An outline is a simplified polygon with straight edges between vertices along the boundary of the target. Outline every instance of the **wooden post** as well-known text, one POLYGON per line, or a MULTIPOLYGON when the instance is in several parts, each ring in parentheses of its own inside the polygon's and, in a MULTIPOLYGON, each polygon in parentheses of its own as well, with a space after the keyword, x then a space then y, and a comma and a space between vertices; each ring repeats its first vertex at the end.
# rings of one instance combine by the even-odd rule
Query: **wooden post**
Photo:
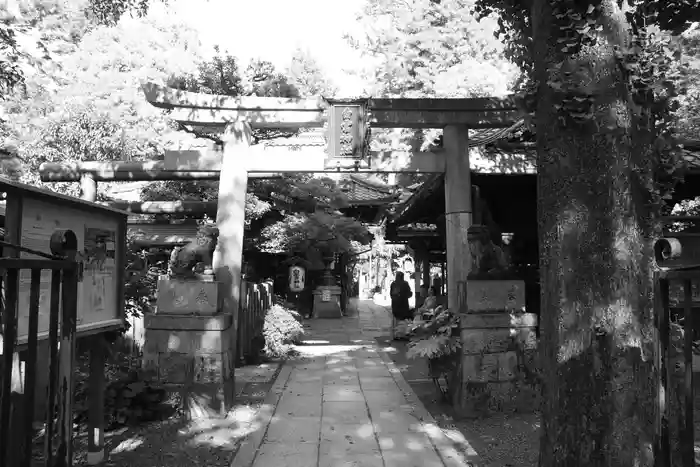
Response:
MULTIPOLYGON (((444 129, 443 140, 446 154, 445 190, 447 281, 448 307, 454 310, 458 309, 459 303, 457 293, 457 283, 466 282, 471 268, 471 258, 468 241, 467 233, 472 221, 471 178, 468 149, 468 128, 458 126, 449 126, 444 129)), ((467 312, 466 309, 459 312, 467 312)))
POLYGON ((441 295, 445 295, 446 293, 446 265, 445 261, 440 262, 441 272, 441 278, 440 287, 441 295))
POLYGON ((432 282, 430 272, 430 253, 427 248, 423 248, 425 249, 420 250, 421 261, 421 265, 422 281, 425 286, 425 292, 427 297, 428 290, 432 287, 432 282))
MULTIPOLYGON (((229 334, 231 340, 227 350, 234 354, 228 356, 232 368, 236 358, 238 317, 240 299, 245 213, 245 201, 248 177, 246 165, 250 160, 252 136, 249 122, 239 120, 227 126, 224 136, 224 151, 219 183, 218 206, 216 221, 219 232, 218 241, 213 260, 216 277, 220 283, 223 306, 222 313, 231 314, 233 324, 229 334)), ((234 387, 233 374, 224 381, 223 407, 228 410, 234 406, 234 387)))
POLYGON ((58 355, 59 369, 57 389, 57 432, 55 465, 70 465, 73 453, 73 422, 74 378, 77 314, 78 276, 76 270, 71 271, 63 271, 61 298, 60 338, 58 355))
MULTIPOLYGON (((105 457, 104 432, 104 412, 106 385, 104 373, 105 365, 105 346, 103 335, 99 333, 87 338, 90 342, 89 388, 88 415, 88 443, 87 464, 92 465, 99 465, 105 457)), ((84 173, 80 176, 81 198, 87 201, 95 202, 97 197, 97 182, 92 174, 84 173)))
POLYGON ((81 195, 81 199, 89 201, 95 202, 97 197, 97 182, 92 174, 84 173, 80 176, 81 195))
POLYGON ((412 253, 414 268, 414 278, 413 297, 415 309, 422 305, 421 300, 422 296, 421 283, 421 257, 420 253, 418 249, 413 249, 412 253))
MULTIPOLYGON (((23 397, 25 393, 25 372, 22 367, 22 353, 14 353, 4 359, 2 364, 11 366, 12 370, 11 377, 11 386, 7 388, 0 387, 0 395, 2 399, 2 407, 0 407, 0 417, 9 417, 9 426, 4 426, 10 432, 3 432, 3 426, 6 420, 0 420, 0 443, 7 443, 5 447, 0 446, 0 464, 11 464, 20 457, 19 453, 23 452, 24 444, 22 435, 24 423, 32 423, 27 421, 23 409, 23 397), (9 390, 7 394, 2 394, 4 390, 9 390)), ((4 241, 17 245, 22 245, 22 228, 23 199, 17 192, 7 193, 5 221, 5 232, 4 241)), ((20 258, 20 251, 13 248, 4 248, 2 257, 20 258)), ((9 286, 6 281, 5 287, 1 290, 3 303, 7 300, 9 286)), ((4 342, 4 351, 7 352, 9 340, 4 342)), ((16 298, 19 291, 15 288, 14 294, 16 298)), ((7 367, 2 369, 7 372, 7 367)))

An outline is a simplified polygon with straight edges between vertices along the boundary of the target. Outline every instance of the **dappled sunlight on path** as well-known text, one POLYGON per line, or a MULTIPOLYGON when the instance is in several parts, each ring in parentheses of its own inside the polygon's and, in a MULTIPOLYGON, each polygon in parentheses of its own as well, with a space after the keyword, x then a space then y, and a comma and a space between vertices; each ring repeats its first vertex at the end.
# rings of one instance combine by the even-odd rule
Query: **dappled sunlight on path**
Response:
POLYGON ((298 348, 301 357, 288 363, 277 382, 279 397, 276 409, 258 443, 249 443, 246 453, 242 447, 232 467, 298 466, 337 467, 343 466, 384 467, 421 467, 468 466, 477 461, 475 452, 467 446, 457 450, 454 442, 439 428, 401 376, 399 371, 376 342, 377 337, 388 335, 392 316, 384 309, 369 302, 353 302, 355 313, 342 319, 312 320, 308 324, 306 339, 298 348))

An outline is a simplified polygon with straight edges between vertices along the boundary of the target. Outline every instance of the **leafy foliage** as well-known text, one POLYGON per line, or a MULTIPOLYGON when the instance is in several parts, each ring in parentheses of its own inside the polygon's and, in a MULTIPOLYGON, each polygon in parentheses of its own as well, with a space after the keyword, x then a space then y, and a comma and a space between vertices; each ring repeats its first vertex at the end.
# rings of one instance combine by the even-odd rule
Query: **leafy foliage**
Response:
POLYGON ((330 254, 348 252, 353 248, 352 241, 357 241, 363 244, 368 244, 366 228, 354 219, 340 215, 336 212, 331 212, 320 210, 310 214, 290 214, 286 216, 281 225, 273 224, 264 231, 265 236, 269 239, 266 244, 266 250, 271 252, 294 251, 307 251, 312 248, 320 250, 326 256, 330 254), (272 232, 277 232, 273 237, 272 232))
MULTIPOLYGON (((196 34, 163 9, 155 8, 148 18, 125 18, 113 27, 95 26, 75 44, 59 37, 51 41, 52 48, 63 50, 58 45, 67 43, 71 46, 53 60, 54 67, 36 71, 25 79, 24 91, 15 93, 7 99, 5 125, 8 137, 16 141, 24 168, 23 181, 38 184, 37 169, 42 162, 66 162, 80 160, 135 160, 152 159, 161 154, 165 145, 180 138, 163 112, 149 105, 140 93, 141 82, 145 80, 163 80, 173 74, 180 74, 194 70, 199 59, 199 45, 196 34)), ((72 184, 51 184, 48 188, 76 195, 77 187, 72 184)), ((67 25, 75 24, 79 31, 81 23, 67 20, 67 25)), ((73 10, 72 15, 84 14, 73 10)))
POLYGON ((24 78, 19 66, 19 60, 20 52, 18 47, 14 30, 4 26, 0 28, 0 52, 2 52, 2 59, 0 59, 0 98, 4 98, 14 87, 22 82, 24 78))
POLYGON ((323 259, 337 253, 349 252, 362 245, 369 244, 370 238, 367 228, 355 219, 343 215, 339 210, 348 206, 347 196, 338 189, 335 181, 327 178, 299 177, 289 192, 290 196, 298 200, 316 200, 307 207, 306 212, 293 212, 284 214, 283 218, 263 228, 261 240, 258 244, 262 251, 278 253, 285 252, 298 252, 311 262, 315 270, 323 267, 323 259))
POLYGON ((324 76, 320 66, 312 55, 307 51, 298 48, 293 55, 291 64, 287 74, 291 79, 294 85, 298 89, 300 97, 306 97, 321 96, 328 98, 335 96, 337 92, 335 85, 324 76))
POLYGON ((683 53, 682 58, 679 62, 683 63, 687 73, 685 77, 685 92, 680 94, 677 98, 678 108, 675 113, 676 118, 674 124, 679 136, 691 139, 696 139, 700 133, 700 98, 700 28, 697 23, 696 26, 684 32, 680 37, 680 43, 683 53))
POLYGON ((127 239, 126 258, 127 267, 125 281, 125 313, 129 316, 142 316, 151 310, 156 293, 159 276, 167 273, 168 267, 167 263, 168 257, 164 252, 154 252, 140 248, 134 244, 133 236, 127 239))
POLYGON ((145 16, 148 12, 149 0, 90 0, 90 12, 98 23, 104 25, 114 25, 126 14, 136 15, 140 17, 145 16))
POLYGON ((304 329, 301 323, 301 316, 295 311, 287 309, 276 303, 269 309, 264 318, 263 336, 265 340, 265 353, 268 358, 285 358, 291 355, 294 344, 299 344, 304 333, 304 329))
POLYGON ((408 358, 425 357, 431 359, 435 359, 455 353, 461 346, 457 331, 459 330, 459 314, 443 308, 439 306, 435 311, 434 317, 428 321, 418 320, 411 330, 413 334, 407 354, 408 358))
POLYGON ((89 20, 85 15, 88 5, 86 0, 75 0, 68 2, 53 0, 47 0, 28 2, 16 0, 7 0, 0 11, 0 86, 0 99, 8 98, 13 91, 22 90, 27 84, 27 79, 33 80, 37 74, 47 74, 49 83, 53 78, 49 74, 59 72, 61 57, 71 51, 90 26, 89 20))
POLYGON ((368 36, 364 40, 348 37, 350 41, 378 66, 372 66, 371 82, 376 83, 370 94, 377 95, 412 97, 468 97, 501 94, 506 92, 517 73, 515 68, 504 60, 503 45, 491 34, 495 27, 495 18, 486 23, 478 23, 471 13, 473 2, 465 0, 445 0, 440 2, 428 0, 411 0, 407 2, 397 2, 390 0, 370 0, 358 19, 365 27, 368 36))
MULTIPOLYGON (((230 54, 216 47, 216 53, 211 60, 201 62, 195 71, 171 75, 168 80, 168 86, 187 91, 228 96, 254 95, 264 97, 298 97, 298 92, 285 75, 278 72, 270 62, 255 60, 250 63, 244 72, 241 72, 237 58, 230 54)), ((152 183, 142 194, 142 199, 147 200, 189 199, 204 200, 215 200, 218 192, 218 182, 187 182, 170 181, 152 183)), ((269 211, 271 205, 258 198, 256 193, 261 186, 269 183, 265 181, 253 181, 246 198, 246 216, 248 221, 257 219, 269 211)), ((222 143, 218 134, 207 132, 197 128, 178 124, 178 129, 194 137, 222 143)), ((252 131, 255 142, 281 136, 289 136, 289 132, 270 130, 256 130, 252 131)))
MULTIPOLYGON (((368 91, 371 96, 421 98, 427 97, 448 98, 499 96, 508 93, 518 78, 520 70, 507 59, 508 43, 504 43, 492 34, 498 28, 496 15, 492 15, 480 22, 473 15, 474 0, 409 0, 405 1, 385 0, 368 0, 357 21, 363 26, 364 36, 347 38, 350 44, 361 51, 368 64, 363 77, 372 85, 368 91)), ((430 150, 442 130, 373 130, 372 150, 430 150)), ((412 174, 399 174, 396 182, 404 187, 422 182, 425 177, 412 174)))

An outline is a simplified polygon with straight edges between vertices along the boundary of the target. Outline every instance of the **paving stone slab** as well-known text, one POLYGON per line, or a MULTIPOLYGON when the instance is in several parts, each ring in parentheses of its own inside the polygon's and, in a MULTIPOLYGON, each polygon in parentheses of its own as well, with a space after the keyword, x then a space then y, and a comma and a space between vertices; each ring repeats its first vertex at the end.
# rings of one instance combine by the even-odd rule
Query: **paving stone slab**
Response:
POLYGON ((323 389, 323 385, 319 382, 307 383, 301 383, 290 381, 284 389, 283 393, 283 397, 288 396, 308 396, 321 397, 323 389))
POLYGON ((316 465, 318 457, 318 445, 309 443, 294 444, 278 443, 263 443, 260 448, 253 465, 255 467, 308 467, 316 465))
POLYGON ((316 417, 320 419, 322 412, 322 405, 321 398, 316 396, 303 396, 283 395, 275 411, 275 415, 280 417, 284 416, 292 418, 301 417, 316 417))
POLYGON ((384 463, 384 467, 445 467, 439 455, 431 447, 431 451, 417 452, 382 452, 382 456, 384 463))
POLYGON ((324 372, 325 374, 334 373, 350 373, 354 374, 358 373, 357 368, 354 362, 337 362, 339 363, 327 364, 326 368, 324 372))
POLYGON ((360 379, 357 373, 353 372, 354 373, 345 373, 335 374, 333 373, 324 375, 322 380, 324 385, 355 385, 359 387, 360 379))
POLYGON ((427 434, 418 432, 410 433, 377 433, 377 439, 380 447, 383 453, 392 452, 413 452, 417 453, 430 452, 434 452, 433 444, 427 434))
POLYGON ((361 367, 356 370, 360 378, 365 377, 392 376, 388 369, 384 366, 380 367, 381 366, 374 366, 372 367, 361 367))
POLYGON ((401 390, 395 383, 394 386, 388 386, 383 389, 374 389, 364 388, 363 393, 368 404, 369 405, 375 405, 384 406, 390 408, 400 407, 408 403, 408 401, 401 390))
POLYGON ((354 454, 372 454, 379 451, 379 447, 375 433, 371 424, 345 424, 323 423, 321 427, 320 444, 320 449, 321 455, 329 455, 344 454, 351 456, 354 454))
POLYGON ((323 373, 323 381, 331 380, 359 378, 360 374, 356 367, 338 367, 336 368, 330 368, 326 369, 323 373))
POLYGON ((320 417, 289 417, 281 415, 273 418, 266 433, 265 442, 270 443, 286 443, 290 444, 305 443, 314 443, 318 444, 321 427, 320 417))
POLYGON ((370 410, 370 415, 374 429, 377 433, 388 434, 414 433, 419 432, 423 432, 425 428, 422 424, 422 420, 407 412, 374 412, 370 410))
POLYGON ((362 401, 357 401, 353 402, 323 402, 322 408, 323 412, 322 423, 349 424, 369 424, 370 422, 366 404, 362 401))
POLYGON ((328 386, 324 387, 323 394, 323 402, 364 402, 365 400, 363 393, 358 383, 358 386, 343 386, 345 385, 328 386))
POLYGON ((381 460, 381 452, 375 440, 373 444, 368 442, 358 443, 358 444, 347 441, 343 441, 341 437, 332 441, 326 441, 322 440, 319 446, 319 454, 320 458, 352 459, 358 456, 366 455, 367 456, 378 456, 381 460))
POLYGON ((366 358, 364 359, 358 359, 356 362, 357 367, 361 369, 365 369, 380 368, 387 372, 388 372, 388 369, 381 358, 366 358))
POLYGON ((351 351, 350 354, 358 360, 371 359, 381 359, 381 356, 376 349, 364 348, 363 349, 359 349, 355 351, 351 351))
POLYGON ((318 465, 320 467, 385 467, 380 453, 374 453, 370 454, 355 455, 350 458, 341 456, 340 457, 322 456, 320 457, 318 465))
POLYGON ((321 357, 306 361, 298 362, 294 364, 294 372, 312 372, 324 369, 325 365, 325 358, 321 357))
POLYGON ((386 376, 388 377, 379 377, 359 378, 360 385, 363 391, 395 391, 399 389, 395 381, 392 377, 386 376))
POLYGON ((292 372, 292 376, 290 376, 290 380, 299 383, 309 383, 320 382, 322 379, 323 369, 311 371, 305 370, 298 370, 294 369, 292 372))

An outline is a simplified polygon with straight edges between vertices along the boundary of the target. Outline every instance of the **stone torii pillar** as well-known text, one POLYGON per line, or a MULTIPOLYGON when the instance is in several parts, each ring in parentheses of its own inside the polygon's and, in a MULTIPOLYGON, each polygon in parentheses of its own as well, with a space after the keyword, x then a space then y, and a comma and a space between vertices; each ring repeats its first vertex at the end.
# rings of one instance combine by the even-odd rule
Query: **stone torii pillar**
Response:
MULTIPOLYGON (((445 151, 445 205, 448 309, 460 311, 460 334, 464 337, 466 316, 469 311, 467 301, 467 279, 472 266, 468 238, 468 230, 472 223, 472 195, 467 126, 446 126, 443 135, 443 144, 445 151)), ((474 369, 467 363, 462 354, 461 365, 461 373, 455 383, 459 385, 452 394, 452 404, 460 411, 466 406, 466 383, 472 379, 474 369)))
MULTIPOLYGON (((229 367, 223 366, 232 372, 235 367, 235 357, 237 347, 238 311, 240 306, 245 210, 245 202, 248 178, 247 163, 251 157, 252 134, 250 124, 245 120, 239 120, 227 126, 223 136, 224 146, 220 175, 216 223, 219 230, 219 236, 213 259, 213 266, 219 286, 219 293, 222 305, 221 313, 232 315, 232 327, 225 333, 226 339, 224 347, 228 352, 229 367)), ((227 411, 233 407, 235 392, 233 374, 225 378, 222 402, 227 411)))
POLYGON ((459 293, 466 294, 466 284, 468 275, 471 269, 471 258, 468 240, 468 230, 472 223, 472 210, 471 175, 469 159, 468 138, 468 128, 463 126, 453 126, 445 127, 443 135, 443 144, 445 151, 445 213, 446 235, 447 280, 448 307, 454 310, 459 309, 460 313, 467 312, 465 295, 460 301, 459 293))

